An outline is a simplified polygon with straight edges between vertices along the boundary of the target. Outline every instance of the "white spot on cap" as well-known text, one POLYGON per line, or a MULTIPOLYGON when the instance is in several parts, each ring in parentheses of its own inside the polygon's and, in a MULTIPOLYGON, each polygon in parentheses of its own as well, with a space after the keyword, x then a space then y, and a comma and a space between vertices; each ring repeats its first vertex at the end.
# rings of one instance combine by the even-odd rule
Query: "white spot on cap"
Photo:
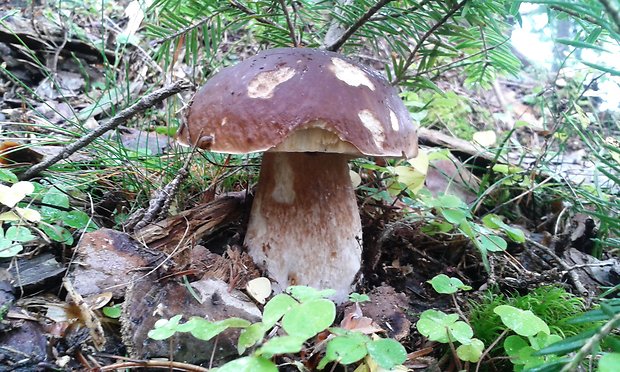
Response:
POLYGON ((292 78, 295 74, 294 69, 287 67, 283 67, 273 71, 262 72, 258 74, 249 82, 247 90, 249 98, 255 98, 268 99, 272 97, 276 87, 292 78))
POLYGON ((226 125, 227 123, 228 118, 226 117, 224 117, 221 122, 221 125, 222 127, 226 125))
POLYGON ((333 57, 331 58, 332 64, 328 68, 335 74, 338 79, 343 81, 347 84, 356 87, 362 85, 367 86, 371 90, 375 91, 375 86, 364 71, 357 67, 341 59, 333 57))
POLYGON ((274 171, 279 174, 274 178, 280 180, 280 181, 273 189, 271 196, 274 201, 285 204, 292 204, 295 200, 296 196, 294 188, 294 173, 292 168, 285 156, 275 156, 274 171))
POLYGON ((373 140, 378 147, 381 148, 383 147, 383 143, 385 140, 385 135, 382 124, 372 112, 368 110, 363 110, 358 113, 358 117, 359 117, 362 123, 372 134, 373 140))
POLYGON ((390 120, 391 126, 394 131, 399 131, 400 128, 398 119, 395 113, 391 110, 390 111, 390 120))

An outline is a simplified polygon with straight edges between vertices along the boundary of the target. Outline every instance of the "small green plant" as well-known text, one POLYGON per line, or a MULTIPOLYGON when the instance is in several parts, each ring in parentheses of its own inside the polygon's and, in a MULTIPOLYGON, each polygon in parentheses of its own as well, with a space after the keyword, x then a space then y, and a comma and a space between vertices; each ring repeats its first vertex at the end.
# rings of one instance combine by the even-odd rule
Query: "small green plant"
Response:
MULTIPOLYGON (((461 360, 468 362, 477 362, 480 358, 484 349, 484 344, 481 340, 474 338, 474 334, 470 325, 464 321, 459 319, 459 314, 447 314, 441 311, 431 309, 427 310, 420 314, 420 318, 416 324, 416 327, 419 332, 430 340, 453 345, 456 341, 461 344, 456 348, 456 356, 461 360)), ((438 293, 445 294, 450 294, 454 298, 454 294, 460 290, 469 290, 472 288, 464 284, 460 279, 449 277, 443 273, 434 277, 428 282, 438 293)))
POLYGON ((502 221, 501 217, 494 214, 488 214, 482 218, 481 223, 475 222, 472 214, 466 203, 456 196, 452 195, 444 195, 434 198, 420 193, 420 197, 423 203, 437 211, 440 216, 451 226, 471 240, 480 253, 484 264, 487 269, 489 268, 488 257, 488 252, 500 252, 506 250, 507 246, 507 241, 499 235, 503 233, 511 240, 518 243, 522 243, 526 240, 523 231, 508 225, 502 221))
POLYGON ((68 195, 55 187, 46 188, 38 183, 18 180, 15 174, 5 169, 0 169, 0 182, 7 183, 11 186, 0 183, 0 207, 10 210, 0 213, 0 257, 12 257, 23 251, 23 244, 36 240, 35 231, 54 241, 69 244, 73 244, 73 236, 67 228, 82 229, 89 231, 97 227, 85 212, 71 209, 68 195), (35 206, 33 202, 41 197, 39 207, 35 206), (31 199, 28 203, 24 200, 28 195, 31 199))
MULTIPOLYGON (((287 288, 287 293, 278 294, 265 304, 262 316, 262 321, 254 323, 238 318, 230 318, 214 322, 210 322, 200 317, 193 317, 181 324, 182 315, 177 315, 169 319, 160 319, 148 334, 151 339, 161 340, 169 338, 177 332, 188 332, 198 339, 208 341, 229 328, 241 328, 237 346, 238 354, 242 355, 247 349, 254 348, 250 355, 238 358, 219 367, 217 371, 247 371, 266 372, 277 371, 277 365, 271 360, 274 356, 286 354, 296 354, 303 350, 304 344, 320 333, 328 331, 329 335, 325 347, 325 354, 316 368, 321 369, 333 362, 345 365, 356 363, 365 358, 369 359, 365 363, 373 363, 385 369, 391 369, 403 363, 406 359, 406 352, 403 346, 395 340, 369 336, 360 332, 331 326, 336 316, 336 306, 329 298, 334 292, 330 290, 319 291, 309 287, 295 286, 287 288), (267 334, 277 324, 287 333, 268 338, 267 334)), ((367 295, 352 294, 357 302, 367 301, 367 295)))

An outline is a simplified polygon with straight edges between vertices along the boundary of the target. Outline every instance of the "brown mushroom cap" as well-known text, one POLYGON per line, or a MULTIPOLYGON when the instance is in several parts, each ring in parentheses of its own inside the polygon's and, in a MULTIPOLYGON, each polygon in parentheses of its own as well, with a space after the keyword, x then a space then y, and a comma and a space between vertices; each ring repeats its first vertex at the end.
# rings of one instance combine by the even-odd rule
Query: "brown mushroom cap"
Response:
POLYGON ((234 66, 223 69, 211 78, 195 96, 189 111, 187 124, 179 130, 178 139, 182 144, 193 145, 213 151, 238 154, 271 150, 278 151, 322 151, 377 156, 401 156, 412 157, 417 154, 417 134, 408 112, 394 88, 377 72, 333 52, 300 48, 282 48, 264 51, 234 66), (310 145, 300 138, 300 132, 316 138, 310 145))

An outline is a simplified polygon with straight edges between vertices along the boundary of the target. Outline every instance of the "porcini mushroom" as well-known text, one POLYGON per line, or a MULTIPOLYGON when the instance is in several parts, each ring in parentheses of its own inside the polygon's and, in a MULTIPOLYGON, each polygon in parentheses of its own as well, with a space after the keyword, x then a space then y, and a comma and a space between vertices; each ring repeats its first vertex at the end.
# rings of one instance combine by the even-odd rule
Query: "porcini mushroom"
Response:
POLYGON ((234 66, 226 68, 215 74, 195 96, 185 124, 176 136, 180 142, 217 152, 240 154, 264 151, 258 184, 244 241, 252 258, 283 289, 290 285, 306 285, 321 289, 331 288, 336 290, 335 301, 345 301, 361 265, 362 229, 355 195, 350 178, 348 159, 362 156, 411 157, 417 154, 417 134, 407 110, 395 91, 379 73, 337 54, 328 51, 297 48, 283 48, 264 51, 234 66))

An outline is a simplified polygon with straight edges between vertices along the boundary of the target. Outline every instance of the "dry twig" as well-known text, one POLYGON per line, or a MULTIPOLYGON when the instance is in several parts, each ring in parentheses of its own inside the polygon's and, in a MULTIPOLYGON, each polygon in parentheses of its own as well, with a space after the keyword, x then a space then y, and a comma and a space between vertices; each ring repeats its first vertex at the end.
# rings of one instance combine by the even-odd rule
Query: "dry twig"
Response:
POLYGON ((106 123, 100 126, 91 132, 87 133, 78 140, 69 145, 65 146, 58 154, 42 162, 31 167, 27 171, 20 175, 20 179, 25 180, 30 179, 36 176, 61 160, 66 159, 77 151, 83 148, 108 131, 114 129, 120 125, 125 123, 134 116, 159 103, 171 96, 190 88, 191 84, 185 80, 181 80, 153 92, 145 96, 133 105, 121 111, 106 123))

